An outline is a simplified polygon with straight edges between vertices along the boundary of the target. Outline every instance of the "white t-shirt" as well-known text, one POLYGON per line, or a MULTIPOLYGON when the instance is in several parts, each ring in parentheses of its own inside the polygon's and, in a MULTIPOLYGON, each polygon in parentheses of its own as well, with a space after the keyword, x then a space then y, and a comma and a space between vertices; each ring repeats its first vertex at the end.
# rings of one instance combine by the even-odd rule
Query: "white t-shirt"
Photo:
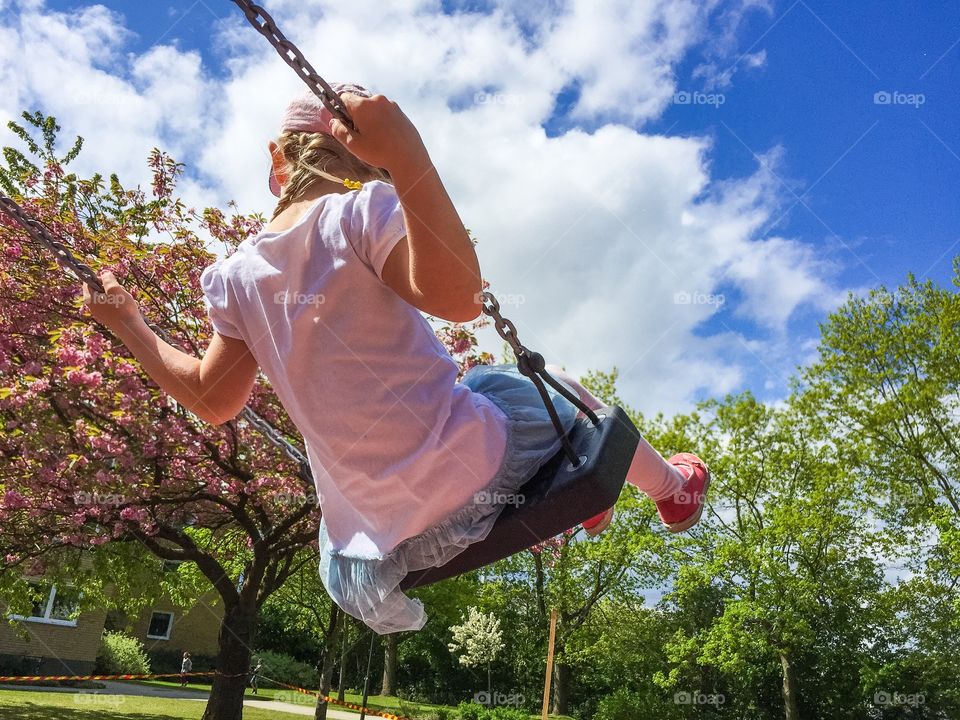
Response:
POLYGON ((206 268, 200 278, 210 319, 218 333, 244 340, 304 438, 329 536, 334 548, 359 557, 380 557, 404 540, 437 525, 489 483, 502 462, 506 441, 506 417, 489 399, 456 382, 459 369, 420 312, 400 297, 381 280, 383 264, 406 231, 401 207, 393 186, 376 180, 355 191, 321 197, 293 228, 244 240, 233 255, 206 268))

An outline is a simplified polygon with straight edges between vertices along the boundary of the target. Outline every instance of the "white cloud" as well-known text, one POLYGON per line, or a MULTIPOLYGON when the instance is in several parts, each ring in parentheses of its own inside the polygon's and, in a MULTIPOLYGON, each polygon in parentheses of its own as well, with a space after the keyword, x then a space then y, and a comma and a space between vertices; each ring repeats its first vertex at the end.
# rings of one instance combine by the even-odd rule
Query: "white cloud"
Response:
POLYGON ((774 9, 771 0, 734 0, 728 3, 710 2, 711 10, 715 10, 711 25, 711 32, 705 42, 703 50, 705 61, 696 67, 692 73, 692 77, 702 79, 706 90, 710 91, 729 87, 736 72, 743 69, 756 69, 764 66, 767 58, 764 48, 751 53, 755 45, 750 46, 744 53, 739 50, 741 30, 745 20, 759 13, 768 18, 772 18, 774 9))
MULTIPOLYGON (((822 309, 835 293, 813 251, 797 239, 758 236, 777 210, 779 185, 771 175, 775 152, 749 177, 719 182, 710 178, 708 138, 651 135, 635 129, 662 112, 675 91, 675 65, 699 42, 720 2, 664 1, 592 3, 582 0, 550 5, 556 12, 532 14, 527 3, 501 0, 489 14, 442 15, 437 1, 304 3, 275 0, 269 10, 328 80, 355 80, 397 99, 418 126, 466 223, 477 234, 483 270, 498 292, 523 297, 524 304, 509 309, 526 343, 576 373, 619 365, 628 402, 648 412, 684 408, 696 393, 721 394, 751 384, 749 368, 761 359, 776 371, 792 365, 783 334, 792 315, 804 305, 822 309), (703 337, 698 327, 717 312, 717 304, 677 301, 677 293, 712 295, 735 289, 734 314, 762 328, 755 338, 728 329, 703 337), (547 137, 542 125, 553 111, 558 93, 573 82, 583 86, 572 116, 598 129, 547 137)), ((36 104, 59 118, 67 136, 82 134, 88 139, 80 170, 118 171, 128 184, 147 180, 144 161, 151 147, 162 146, 188 165, 187 202, 220 206, 234 198, 244 210, 270 212, 265 145, 274 133, 285 101, 302 89, 297 79, 239 14, 214 26, 212 54, 223 58, 218 81, 196 52, 178 49, 172 38, 139 54, 128 54, 129 33, 120 16, 98 5, 60 14, 35 1, 17 3, 0 33, 0 81, 7 90, 0 103, 5 118, 36 104)), ((725 22, 735 28, 743 12, 760 3, 740 0, 725 22)))
POLYGON ((46 10, 42 2, 18 3, 7 16, 14 22, 3 29, 3 49, 0 53, 0 79, 6 92, 2 107, 4 120, 19 117, 20 110, 38 108, 57 117, 63 128, 63 141, 68 144, 76 134, 86 138, 86 145, 77 166, 80 171, 115 171, 129 184, 148 180, 145 159, 153 147, 160 147, 179 157, 187 157, 199 150, 212 125, 207 113, 217 95, 215 86, 204 77, 198 53, 183 53, 170 46, 156 46, 137 56, 129 55, 123 50, 131 35, 121 16, 100 5, 82 7, 68 14, 46 10))

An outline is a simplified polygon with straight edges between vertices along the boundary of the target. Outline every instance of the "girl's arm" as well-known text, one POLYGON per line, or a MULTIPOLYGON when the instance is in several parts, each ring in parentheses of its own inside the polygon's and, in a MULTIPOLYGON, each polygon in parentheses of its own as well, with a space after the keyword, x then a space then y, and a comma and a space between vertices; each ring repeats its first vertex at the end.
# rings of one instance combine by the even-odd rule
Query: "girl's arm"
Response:
POLYGON ((397 104, 380 95, 368 99, 347 93, 342 97, 358 130, 352 131, 335 119, 330 129, 336 138, 361 160, 389 171, 402 206, 407 233, 388 258, 383 270, 384 281, 403 298, 425 312, 452 321, 465 322, 476 318, 480 311, 481 282, 479 264, 473 245, 416 129, 397 104))
POLYGON ((248 399, 258 372, 258 364, 243 341, 215 333, 205 355, 200 359, 176 349, 157 336, 145 322, 133 297, 118 284, 112 273, 106 272, 100 275, 106 294, 94 294, 84 284, 84 299, 94 318, 110 329, 126 346, 157 385, 184 407, 205 421, 217 425, 227 422, 240 412, 248 399))
POLYGON ((383 268, 383 280, 408 302, 431 315, 455 322, 466 322, 475 319, 480 311, 479 295, 481 288, 479 263, 472 243, 446 191, 436 170, 427 158, 427 166, 399 166, 389 169, 402 206, 407 234, 392 251, 383 268))

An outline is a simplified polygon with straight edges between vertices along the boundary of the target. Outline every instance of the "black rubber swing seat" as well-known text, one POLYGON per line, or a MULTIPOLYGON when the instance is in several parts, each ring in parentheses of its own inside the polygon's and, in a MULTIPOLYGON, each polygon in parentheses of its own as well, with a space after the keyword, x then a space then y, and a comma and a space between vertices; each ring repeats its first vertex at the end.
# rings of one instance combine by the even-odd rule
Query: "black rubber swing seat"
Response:
POLYGON ((517 491, 523 502, 507 505, 486 539, 470 546, 445 565, 409 573, 400 585, 405 590, 421 587, 489 565, 563 533, 613 506, 616 502, 622 489, 640 437, 639 432, 622 408, 611 406, 596 411, 601 423, 598 428, 587 418, 579 418, 568 436, 581 462, 574 468, 562 449, 540 469, 536 475, 517 491))

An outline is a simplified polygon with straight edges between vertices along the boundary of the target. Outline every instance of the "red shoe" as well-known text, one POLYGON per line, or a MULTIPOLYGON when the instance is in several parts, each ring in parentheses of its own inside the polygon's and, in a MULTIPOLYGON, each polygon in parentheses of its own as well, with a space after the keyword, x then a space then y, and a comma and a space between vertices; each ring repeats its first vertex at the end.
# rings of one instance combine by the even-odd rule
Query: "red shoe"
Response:
POLYGON ((668 462, 679 469, 687 479, 683 490, 668 498, 656 502, 660 519, 670 532, 677 533, 685 531, 694 526, 701 518, 710 481, 710 471, 699 457, 690 453, 681 453, 672 457, 668 462))
POLYGON ((581 524, 587 534, 592 537, 597 536, 609 527, 614 515, 614 509, 611 508, 606 511, 597 515, 581 524))

